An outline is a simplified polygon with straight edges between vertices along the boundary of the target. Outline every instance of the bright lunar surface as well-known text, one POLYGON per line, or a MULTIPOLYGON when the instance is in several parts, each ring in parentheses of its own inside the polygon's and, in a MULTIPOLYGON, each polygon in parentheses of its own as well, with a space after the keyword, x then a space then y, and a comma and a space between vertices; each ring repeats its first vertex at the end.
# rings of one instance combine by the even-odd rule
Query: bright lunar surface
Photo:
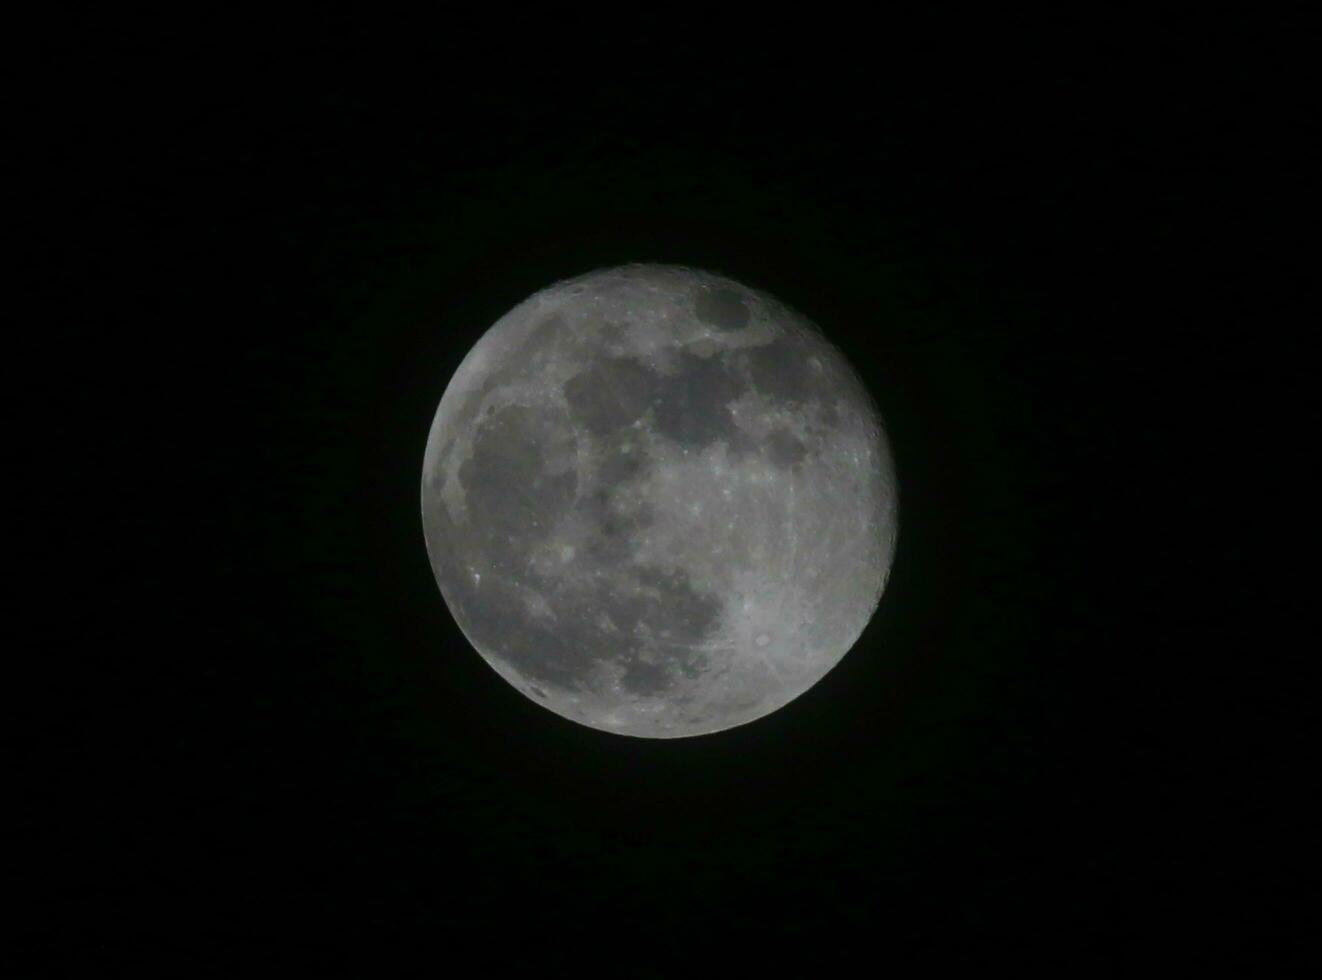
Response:
POLYGON ((891 456, 874 402, 841 354, 805 319, 767 295, 722 277, 681 267, 637 265, 599 271, 546 288, 510 311, 481 338, 452 377, 434 418, 423 458, 422 513, 427 549, 440 590, 465 636, 502 678, 542 706, 581 724, 624 735, 659 738, 700 735, 738 726, 773 712, 815 684, 855 643, 878 605, 889 570, 897 531, 897 492, 891 456))

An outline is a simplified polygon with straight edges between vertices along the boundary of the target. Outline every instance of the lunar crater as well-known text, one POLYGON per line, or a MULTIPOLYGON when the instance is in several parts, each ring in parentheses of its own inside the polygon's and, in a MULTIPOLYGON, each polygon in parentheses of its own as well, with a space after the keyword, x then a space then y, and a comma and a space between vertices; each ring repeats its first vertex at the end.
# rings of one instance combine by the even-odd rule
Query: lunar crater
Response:
POLYGON ((698 319, 721 330, 732 331, 743 329, 750 321, 750 312, 745 301, 738 291, 727 287, 718 286, 699 289, 695 302, 695 312, 698 319))

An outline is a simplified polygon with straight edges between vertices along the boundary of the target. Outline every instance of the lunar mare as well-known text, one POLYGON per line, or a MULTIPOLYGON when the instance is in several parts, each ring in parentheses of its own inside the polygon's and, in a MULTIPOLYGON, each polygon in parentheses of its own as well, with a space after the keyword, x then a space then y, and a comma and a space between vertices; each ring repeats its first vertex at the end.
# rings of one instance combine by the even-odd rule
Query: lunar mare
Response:
POLYGON ((481 338, 452 377, 433 420, 423 459, 422 514, 427 549, 441 593, 467 639, 504 679, 536 702, 574 722, 625 735, 662 738, 707 734, 765 717, 811 687, 852 648, 879 603, 890 567, 897 530, 897 491, 892 461, 877 408, 849 364, 810 322, 766 294, 717 275, 680 267, 636 265, 598 271, 542 290, 506 314, 481 338))

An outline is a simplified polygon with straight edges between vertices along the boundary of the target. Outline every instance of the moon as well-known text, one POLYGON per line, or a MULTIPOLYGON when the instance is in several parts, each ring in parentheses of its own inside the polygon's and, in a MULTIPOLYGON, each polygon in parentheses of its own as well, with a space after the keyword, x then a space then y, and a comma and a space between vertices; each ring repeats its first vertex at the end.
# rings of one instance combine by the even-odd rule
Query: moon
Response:
POLYGON ((423 459, 422 516, 427 553, 442 595, 464 635, 498 675, 535 702, 573 722, 620 735, 653 738, 698 736, 742 725, 774 712, 817 683, 854 645, 878 606, 890 570, 898 528, 898 495, 893 462, 877 406, 849 363, 810 321, 765 293, 712 273, 676 266, 629 264, 553 284, 512 309, 480 338, 447 385, 431 426, 423 459))

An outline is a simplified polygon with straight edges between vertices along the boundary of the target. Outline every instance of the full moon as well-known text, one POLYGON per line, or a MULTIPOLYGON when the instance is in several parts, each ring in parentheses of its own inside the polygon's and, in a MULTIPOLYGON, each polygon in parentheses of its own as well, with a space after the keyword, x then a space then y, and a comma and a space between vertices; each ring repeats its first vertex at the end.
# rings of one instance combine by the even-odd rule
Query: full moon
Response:
POLYGON ((780 708, 818 682, 855 644, 879 603, 890 569, 898 527, 895 471, 879 413, 856 372, 810 321, 765 293, 711 273, 674 266, 633 265, 601 270, 545 288, 511 310, 483 335, 450 379, 433 420, 423 459, 422 516, 427 551, 441 593, 465 637, 500 676, 535 702, 574 722, 621 735, 664 739, 700 735, 747 724, 780 708))

